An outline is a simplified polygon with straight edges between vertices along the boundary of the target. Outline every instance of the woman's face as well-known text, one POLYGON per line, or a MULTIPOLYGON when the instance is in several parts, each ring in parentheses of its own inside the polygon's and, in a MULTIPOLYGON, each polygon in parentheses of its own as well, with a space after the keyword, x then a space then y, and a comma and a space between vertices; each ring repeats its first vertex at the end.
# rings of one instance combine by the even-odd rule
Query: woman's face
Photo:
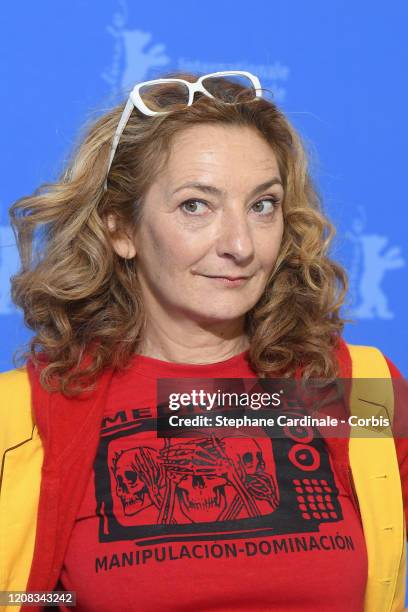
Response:
POLYGON ((171 152, 167 165, 150 187, 145 197, 141 222, 126 247, 128 257, 136 256, 138 271, 146 312, 159 313, 204 323, 238 320, 253 307, 261 296, 280 249, 283 231, 282 199, 283 191, 276 156, 262 136, 250 127, 198 125, 186 129, 173 139, 171 152))

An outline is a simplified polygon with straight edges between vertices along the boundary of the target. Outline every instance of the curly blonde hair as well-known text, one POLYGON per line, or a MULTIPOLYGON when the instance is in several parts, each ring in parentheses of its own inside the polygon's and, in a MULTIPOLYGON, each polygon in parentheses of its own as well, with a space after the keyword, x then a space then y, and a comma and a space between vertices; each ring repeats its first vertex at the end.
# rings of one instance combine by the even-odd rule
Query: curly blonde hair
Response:
MULTIPOLYGON (((174 110, 166 115, 146 116, 134 109, 121 137, 109 174, 106 192, 104 187, 111 144, 124 104, 115 107, 87 127, 58 181, 41 185, 32 195, 20 198, 11 207, 9 212, 21 259, 21 268, 12 278, 12 299, 23 311, 26 325, 35 332, 18 359, 42 366, 40 381, 44 388, 71 396, 94 388, 98 376, 105 367, 126 368, 141 342, 145 320, 145 313, 137 272, 137 258, 125 259, 115 254, 106 221, 108 213, 116 216, 119 226, 136 227, 140 219, 144 195, 170 155, 173 136, 185 128, 199 124, 217 124, 253 127, 267 140, 276 155, 284 187, 283 213, 284 231, 280 252, 261 298, 247 314, 245 330, 250 340, 249 361, 260 378, 275 374, 290 378, 300 366, 303 379, 312 377, 336 378, 339 369, 334 350, 346 321, 339 313, 349 286, 344 268, 328 257, 328 250, 336 229, 322 211, 321 200, 309 175, 307 155, 301 139, 282 112, 267 98, 258 98, 256 102, 245 99, 245 89, 221 77, 215 84, 221 96, 228 92, 234 105, 198 93, 192 106, 178 105, 174 87, 165 83, 151 93, 150 106, 162 109, 171 102, 174 110)), ((178 72, 166 75, 196 81, 197 75, 178 72)))

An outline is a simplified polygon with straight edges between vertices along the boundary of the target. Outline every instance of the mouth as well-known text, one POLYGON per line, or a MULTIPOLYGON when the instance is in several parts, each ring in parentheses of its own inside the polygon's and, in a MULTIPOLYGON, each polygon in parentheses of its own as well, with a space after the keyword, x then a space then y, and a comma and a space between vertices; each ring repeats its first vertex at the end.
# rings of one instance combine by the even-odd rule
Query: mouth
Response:
POLYGON ((204 277, 227 286, 239 286, 247 282, 252 276, 218 276, 202 275, 204 277))

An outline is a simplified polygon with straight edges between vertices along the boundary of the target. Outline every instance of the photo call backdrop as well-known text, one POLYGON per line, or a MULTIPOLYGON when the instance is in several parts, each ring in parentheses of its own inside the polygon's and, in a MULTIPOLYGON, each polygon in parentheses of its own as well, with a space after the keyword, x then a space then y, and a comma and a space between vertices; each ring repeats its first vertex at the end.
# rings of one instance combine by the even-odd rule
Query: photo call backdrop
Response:
POLYGON ((134 0, 40 0, 34 3, 19 0, 2 6, 1 69, 3 88, 2 176, 0 198, 0 372, 12 368, 12 352, 32 335, 10 299, 9 277, 19 269, 19 258, 6 210, 17 198, 30 193, 40 184, 56 179, 82 125, 125 97, 134 84, 177 68, 204 74, 218 70, 241 69, 253 72, 300 132, 309 152, 312 172, 327 212, 338 230, 331 252, 346 267, 350 280, 349 303, 342 313, 355 321, 345 328, 345 339, 351 343, 377 345, 407 376, 408 366, 406 314, 408 249, 406 245, 407 220, 406 169, 407 119, 407 56, 406 29, 408 6, 406 2, 379 3, 314 0, 310 2, 263 0, 254 4, 236 0, 182 0, 145 3, 134 0))
POLYGON ((408 247, 406 243, 407 223, 406 163, 407 123, 407 3, 327 0, 259 0, 255 3, 238 0, 186 0, 143 2, 132 0, 17 0, 2 5, 1 69, 3 121, 0 206, 0 372, 13 368, 12 354, 31 334, 10 298, 9 279, 19 268, 19 258, 6 210, 17 198, 31 193, 39 185, 57 178, 83 124, 124 98, 135 83, 177 69, 203 73, 232 69, 253 71, 302 135, 310 156, 311 171, 323 199, 324 207, 338 231, 330 254, 346 267, 350 280, 349 303, 342 313, 355 321, 345 327, 345 339, 352 343, 378 346, 407 376, 408 364, 406 315, 408 247))

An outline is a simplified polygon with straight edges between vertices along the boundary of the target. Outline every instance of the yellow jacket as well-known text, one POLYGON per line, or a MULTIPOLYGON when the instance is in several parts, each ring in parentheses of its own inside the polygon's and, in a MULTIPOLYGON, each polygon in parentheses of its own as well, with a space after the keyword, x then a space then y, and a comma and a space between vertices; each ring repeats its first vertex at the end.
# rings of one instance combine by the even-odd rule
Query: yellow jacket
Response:
MULTIPOLYGON (((24 368, 0 374, 0 454, 2 459, 0 478, 1 491, 0 504, 0 590, 25 590, 28 581, 34 549, 43 457, 42 442, 32 415, 30 388, 27 372, 24 368)), ((406 577, 406 531, 400 477, 394 441, 389 435, 380 438, 359 437, 359 432, 353 427, 349 445, 350 464, 362 520, 368 556, 368 576, 364 612, 399 612, 404 609, 406 577)), ((351 356, 353 381, 350 405, 353 414, 364 415, 365 408, 371 401, 381 405, 392 421, 394 403, 393 392, 388 366, 381 352, 374 347, 347 345, 351 356), (389 379, 389 384, 377 384, 371 379, 389 379)), ((6 606, 5 610, 16 611, 16 606, 6 606)))

